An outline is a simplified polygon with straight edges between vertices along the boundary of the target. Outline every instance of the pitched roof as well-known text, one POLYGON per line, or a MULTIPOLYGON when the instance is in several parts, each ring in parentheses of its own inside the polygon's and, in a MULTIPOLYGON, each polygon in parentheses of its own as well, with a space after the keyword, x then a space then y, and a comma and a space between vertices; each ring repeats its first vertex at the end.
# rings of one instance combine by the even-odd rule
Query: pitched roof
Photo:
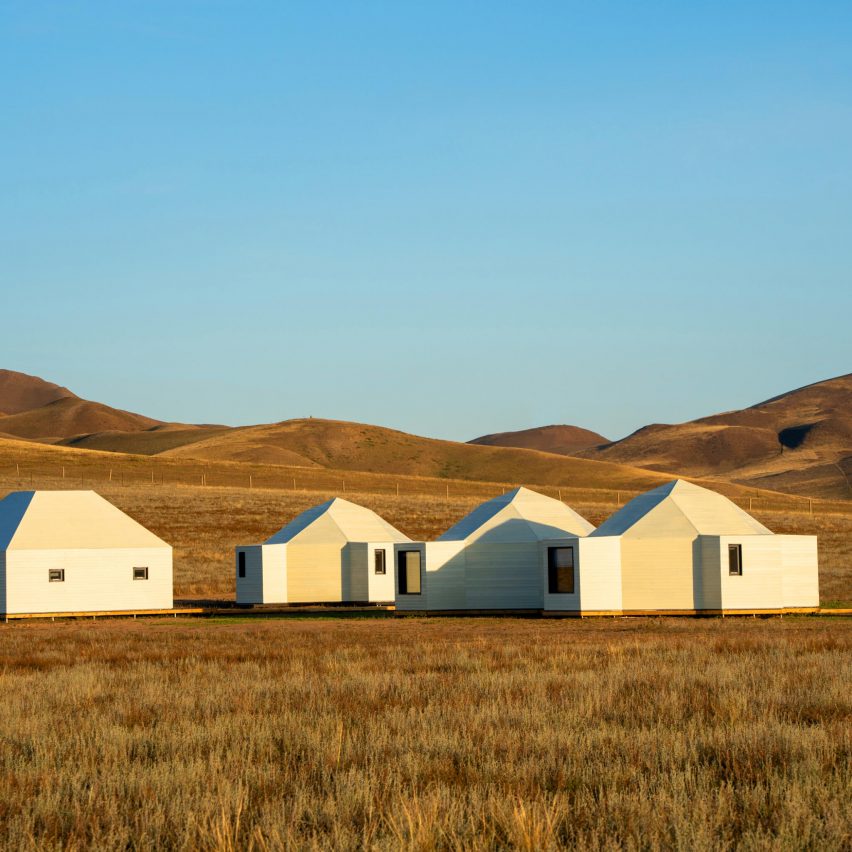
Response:
POLYGON ((289 543, 300 535, 303 541, 310 537, 316 541, 367 542, 371 541, 386 542, 406 542, 411 540, 370 509, 363 507, 340 498, 335 498, 327 502, 306 510, 268 539, 265 544, 289 543))
POLYGON ((592 525, 564 503, 531 490, 521 487, 483 503, 439 537, 437 541, 461 541, 485 536, 506 541, 532 541, 563 537, 567 534, 584 536, 595 530, 592 525))
POLYGON ((769 530, 726 497, 716 492, 682 480, 675 480, 636 497, 603 523, 592 535, 605 536, 631 534, 659 537, 665 536, 668 530, 675 531, 678 527, 692 531, 697 535, 743 535, 772 534, 769 530), (660 523, 653 523, 655 513, 660 523))
POLYGON ((11 493, 0 502, 0 549, 91 549, 169 547, 166 543, 94 491, 25 491, 11 493))

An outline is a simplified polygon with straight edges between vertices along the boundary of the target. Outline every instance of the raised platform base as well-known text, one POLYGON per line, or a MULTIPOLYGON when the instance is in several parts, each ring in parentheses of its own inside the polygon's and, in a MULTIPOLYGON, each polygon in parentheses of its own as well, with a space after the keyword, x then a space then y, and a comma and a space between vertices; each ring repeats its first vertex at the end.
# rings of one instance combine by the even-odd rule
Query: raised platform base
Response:
POLYGON ((99 617, 106 617, 110 618, 121 617, 135 618, 139 616, 147 617, 156 616, 201 615, 206 611, 199 607, 184 608, 139 610, 89 611, 69 612, 35 613, 9 613, 0 615, 3 621, 41 619, 95 619, 99 617))

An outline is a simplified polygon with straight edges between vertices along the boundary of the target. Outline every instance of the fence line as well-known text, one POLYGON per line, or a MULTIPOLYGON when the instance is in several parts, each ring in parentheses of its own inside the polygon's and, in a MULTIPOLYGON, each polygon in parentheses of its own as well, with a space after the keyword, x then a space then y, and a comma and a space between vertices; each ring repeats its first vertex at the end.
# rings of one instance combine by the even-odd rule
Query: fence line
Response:
MULTIPOLYGON (((376 474, 364 471, 347 471, 345 477, 339 472, 307 468, 294 475, 292 470, 256 469, 236 471, 205 464, 135 465, 129 471, 116 465, 108 467, 86 465, 73 469, 66 464, 48 468, 24 465, 17 463, 0 466, 0 485, 14 489, 45 487, 81 488, 112 487, 154 487, 225 488, 305 492, 358 493, 403 497, 426 497, 452 499, 476 497, 492 497, 516 487, 517 483, 500 483, 376 474)), ((831 512, 852 515, 852 503, 811 498, 796 495, 762 494, 759 488, 753 496, 729 495, 737 505, 749 511, 787 511, 810 514, 831 512)), ((637 490, 530 484, 532 489, 566 502, 584 502, 619 507, 642 492, 637 490)), ((725 483, 719 483, 718 492, 725 493, 725 483)))

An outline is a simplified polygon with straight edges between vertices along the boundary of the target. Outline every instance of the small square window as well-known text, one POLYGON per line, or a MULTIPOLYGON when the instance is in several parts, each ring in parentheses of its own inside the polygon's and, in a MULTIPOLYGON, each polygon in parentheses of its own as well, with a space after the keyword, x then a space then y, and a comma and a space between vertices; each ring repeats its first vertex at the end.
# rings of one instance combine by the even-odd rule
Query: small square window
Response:
POLYGON ((246 555, 244 551, 240 551, 238 554, 238 578, 246 578, 246 555))
POLYGON ((374 553, 374 573, 377 575, 386 575, 386 551, 383 549, 377 549, 374 553))
POLYGON ((49 569, 49 582, 65 582, 65 569, 49 569))
POLYGON ((548 593, 553 594, 574 594, 575 590, 574 567, 574 547, 549 547, 548 552, 548 593))
POLYGON ((729 566, 729 575, 734 576, 742 576, 742 571, 743 567, 742 562, 742 544, 728 544, 729 566))
POLYGON ((133 567, 133 580, 148 580, 148 567, 133 567))

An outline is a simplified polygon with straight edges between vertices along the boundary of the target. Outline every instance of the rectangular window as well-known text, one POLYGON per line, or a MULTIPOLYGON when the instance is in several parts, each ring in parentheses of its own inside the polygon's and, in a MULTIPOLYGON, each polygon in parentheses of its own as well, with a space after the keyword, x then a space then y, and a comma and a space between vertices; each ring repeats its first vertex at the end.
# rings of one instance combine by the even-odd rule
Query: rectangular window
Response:
POLYGON ((49 582, 65 582, 65 569, 49 569, 49 582))
POLYGON ((148 567, 133 567, 133 580, 148 580, 148 567))
POLYGON ((386 575, 386 551, 383 549, 377 549, 374 553, 374 573, 377 575, 386 575))
POLYGON ((398 573, 399 590, 400 594, 421 594, 421 554, 419 550, 403 550, 399 552, 398 573))
POLYGON ((238 578, 246 578, 246 555, 244 551, 240 551, 238 554, 238 578))
POLYGON ((553 594, 574 594, 575 590, 574 565, 574 547, 548 547, 548 593, 553 594))
POLYGON ((729 568, 729 575, 736 576, 742 576, 742 544, 728 544, 729 568))

